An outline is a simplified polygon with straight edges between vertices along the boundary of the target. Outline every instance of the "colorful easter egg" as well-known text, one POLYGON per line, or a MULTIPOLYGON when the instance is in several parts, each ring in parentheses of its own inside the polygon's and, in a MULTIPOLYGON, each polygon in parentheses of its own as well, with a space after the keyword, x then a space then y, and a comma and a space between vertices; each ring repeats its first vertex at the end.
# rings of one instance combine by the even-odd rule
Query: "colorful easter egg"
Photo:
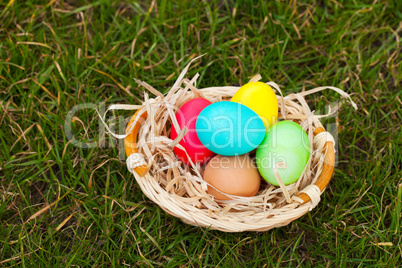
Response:
POLYGON ((297 181, 301 175, 310 157, 310 152, 311 148, 307 133, 303 130, 301 126, 292 121, 281 121, 270 128, 266 134, 264 140, 258 148, 256 154, 256 161, 259 172, 266 181, 274 185, 278 186, 279 184, 274 174, 274 168, 275 166, 280 177, 286 186, 297 181))
MULTIPOLYGON (((187 127, 188 131, 184 136, 179 143, 181 145, 186 149, 187 153, 193 162, 194 163, 199 163, 202 165, 215 155, 212 151, 208 150, 200 141, 197 135, 196 130, 196 124, 197 118, 202 110, 206 107, 212 103, 207 100, 202 98, 196 98, 186 102, 178 111, 175 115, 179 126, 181 130, 185 127, 187 127)), ((185 152, 178 147, 174 147, 173 151, 178 158, 183 162, 189 165, 191 165, 185 152)), ((175 128, 175 127, 172 125, 170 137, 173 141, 178 135, 175 128)))
POLYGON ((272 125, 276 123, 278 116, 278 105, 277 98, 274 92, 270 86, 264 83, 260 82, 249 82, 240 88, 231 99, 232 102, 240 103, 248 107, 258 114, 261 118, 265 126, 267 131, 272 125))
POLYGON ((197 119, 196 126, 197 134, 202 144, 210 150, 220 155, 231 156, 244 154, 249 152, 258 147, 264 138, 265 134, 265 129, 262 119, 253 111, 244 105, 238 103, 226 101, 214 103, 206 107, 199 115, 197 119))
POLYGON ((255 196, 259 189, 261 180, 260 175, 252 159, 247 155, 226 156, 216 155, 208 163, 204 171, 203 179, 212 186, 208 186, 207 192, 212 195, 217 199, 222 200, 227 200, 232 199, 225 194, 248 197, 255 196))

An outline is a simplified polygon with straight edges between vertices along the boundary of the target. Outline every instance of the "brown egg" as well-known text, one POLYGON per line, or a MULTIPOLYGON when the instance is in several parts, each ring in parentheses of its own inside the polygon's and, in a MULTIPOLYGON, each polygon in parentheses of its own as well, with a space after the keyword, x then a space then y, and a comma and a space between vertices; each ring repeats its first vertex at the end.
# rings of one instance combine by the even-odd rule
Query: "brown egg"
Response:
MULTIPOLYGON (((211 159, 207 165, 204 171, 203 179, 221 191, 228 194, 247 197, 254 196, 259 190, 261 178, 256 166, 248 155, 232 156, 227 156, 217 155, 211 159)), ((208 186, 207 192, 212 195, 217 199, 222 200, 229 200, 232 199, 214 189, 213 187, 208 186)))

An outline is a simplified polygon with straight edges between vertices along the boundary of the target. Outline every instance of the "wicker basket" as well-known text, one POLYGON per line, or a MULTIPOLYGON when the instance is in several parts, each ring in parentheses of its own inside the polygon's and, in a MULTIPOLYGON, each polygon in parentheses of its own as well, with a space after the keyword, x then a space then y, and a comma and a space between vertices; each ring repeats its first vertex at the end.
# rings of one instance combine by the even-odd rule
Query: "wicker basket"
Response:
MULTIPOLYGON (((132 117, 127 127, 125 139, 125 145, 128 169, 134 174, 135 178, 145 195, 169 214, 179 218, 185 223, 228 232, 257 231, 266 231, 273 228, 286 225, 313 209, 320 202, 320 196, 329 182, 333 174, 335 158, 334 139, 323 127, 318 119, 327 115, 314 115, 303 98, 307 95, 328 88, 333 89, 345 97, 350 98, 347 94, 339 89, 330 87, 323 87, 283 97, 277 84, 271 82, 267 83, 279 93, 277 97, 279 105, 280 119, 292 120, 300 124, 307 133, 312 145, 311 157, 301 177, 296 183, 286 186, 276 187, 263 182, 257 195, 253 197, 235 197, 231 200, 224 201, 216 200, 206 192, 207 184, 202 178, 203 168, 195 165, 187 166, 177 159, 172 150, 174 146, 184 149, 178 142, 184 136, 186 129, 174 140, 169 139, 170 128, 178 123, 175 119, 175 111, 185 102, 196 97, 203 97, 212 102, 230 99, 240 87, 216 87, 197 89, 195 85, 198 74, 191 80, 183 79, 189 65, 183 70, 172 89, 164 96, 148 84, 136 80, 154 94, 157 98, 149 99, 147 93, 143 104, 132 117)), ((262 78, 258 75, 251 80, 256 81, 262 78)), ((355 108, 355 104, 350 100, 355 108)))

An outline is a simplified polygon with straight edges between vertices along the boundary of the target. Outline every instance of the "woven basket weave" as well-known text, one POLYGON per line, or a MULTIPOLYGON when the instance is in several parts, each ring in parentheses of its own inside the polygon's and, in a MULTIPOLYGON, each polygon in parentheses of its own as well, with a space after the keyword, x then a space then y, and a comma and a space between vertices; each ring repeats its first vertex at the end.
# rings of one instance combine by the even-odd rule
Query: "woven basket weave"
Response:
MULTIPOLYGON (((240 87, 216 87, 197 89, 195 85, 198 74, 191 80, 183 78, 188 68, 189 64, 183 71, 170 91, 165 96, 146 83, 136 80, 154 94, 156 98, 148 98, 147 93, 143 103, 132 117, 127 127, 125 141, 125 146, 127 157, 127 167, 133 174, 144 194, 169 214, 179 218, 184 222, 188 224, 229 232, 256 231, 263 231, 286 225, 313 209, 320 202, 320 196, 329 182, 333 173, 335 160, 334 139, 323 127, 318 119, 327 115, 314 115, 303 98, 307 95, 328 88, 333 89, 345 97, 351 98, 340 89, 329 87, 324 87, 282 97, 279 86, 272 82, 266 83, 281 94, 277 96, 279 107, 280 119, 292 120, 300 124, 307 133, 312 146, 311 157, 301 177, 297 182, 287 186, 276 187, 262 181, 260 189, 255 197, 235 197, 231 200, 224 201, 216 200, 206 192, 207 184, 202 178, 203 167, 183 164, 175 155, 172 150, 174 146, 185 149, 178 143, 186 132, 186 128, 182 130, 178 137, 174 140, 169 139, 171 126, 180 129, 175 118, 175 112, 187 101, 196 97, 201 97, 213 102, 230 99, 240 87)), ((256 81, 262 78, 258 75, 251 80, 256 81)), ((355 108, 355 104, 350 100, 355 108)))

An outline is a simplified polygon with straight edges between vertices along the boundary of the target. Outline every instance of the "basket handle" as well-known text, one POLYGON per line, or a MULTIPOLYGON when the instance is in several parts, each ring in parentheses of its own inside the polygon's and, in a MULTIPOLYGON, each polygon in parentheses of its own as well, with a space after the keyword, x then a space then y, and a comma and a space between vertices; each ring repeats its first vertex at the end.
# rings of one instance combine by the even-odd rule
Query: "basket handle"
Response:
MULTIPOLYGON (((128 157, 134 153, 138 153, 137 142, 137 138, 139 130, 143 122, 146 120, 147 116, 147 112, 145 110, 140 116, 134 127, 131 132, 126 137, 124 141, 125 149, 127 158, 128 157)), ((141 165, 134 168, 134 169, 137 174, 142 177, 146 175, 150 168, 146 165, 141 165)), ((137 116, 140 110, 137 110, 137 111, 131 118, 126 128, 126 135, 131 125, 137 116)))
MULTIPOLYGON (((320 190, 322 192, 328 184, 332 177, 335 161, 335 153, 333 144, 329 141, 327 141, 324 146, 324 153, 326 150, 323 167, 322 171, 315 184, 320 190)), ((137 136, 142 123, 146 120, 148 114, 145 110, 140 116, 133 129, 131 133, 129 133, 124 142, 125 146, 126 156, 128 157, 134 153, 138 153, 137 142, 137 136)), ((146 165, 141 165, 134 168, 137 174, 142 177, 146 175, 150 168, 146 165)), ((302 199, 304 204, 310 201, 310 197, 304 193, 300 193, 296 196, 302 199)), ((131 118, 127 126, 126 131, 127 135, 128 129, 134 120, 137 116, 140 110, 138 110, 131 118)), ((320 133, 326 131, 321 127, 319 127, 314 130, 313 135, 315 136, 320 133)))
MULTIPOLYGON (((323 151, 326 152, 322 171, 320 175, 315 183, 315 185, 319 187, 321 193, 324 189, 325 189, 332 177, 334 169, 335 159, 335 154, 334 145, 331 141, 327 141, 324 146, 324 147, 323 151)), ((310 198, 307 194, 303 193, 298 193, 297 197, 301 198, 303 201, 302 205, 309 202, 311 200, 310 198)), ((313 135, 315 136, 320 133, 325 132, 325 129, 321 127, 318 127, 314 130, 313 135)))

